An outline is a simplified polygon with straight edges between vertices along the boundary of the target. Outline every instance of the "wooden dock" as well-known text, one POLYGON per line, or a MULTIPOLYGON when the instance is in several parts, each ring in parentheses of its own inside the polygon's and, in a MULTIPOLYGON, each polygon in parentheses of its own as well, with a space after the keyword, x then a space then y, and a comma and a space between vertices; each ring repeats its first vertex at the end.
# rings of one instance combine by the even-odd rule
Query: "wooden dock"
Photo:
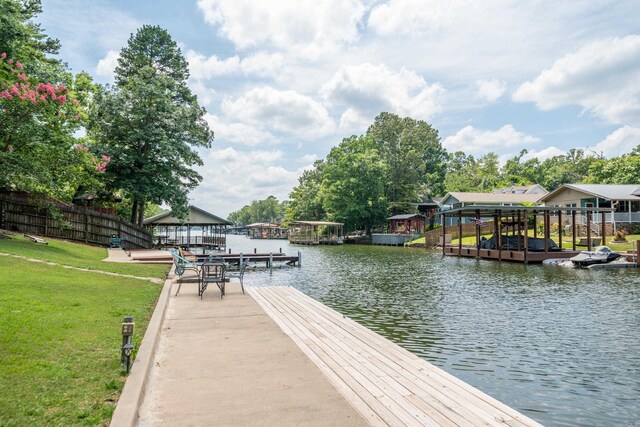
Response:
POLYGON ((436 426, 541 426, 533 420, 438 368, 363 326, 290 287, 253 287, 248 290, 253 297, 280 327, 320 369, 332 383, 372 426, 411 426, 421 425, 436 426))

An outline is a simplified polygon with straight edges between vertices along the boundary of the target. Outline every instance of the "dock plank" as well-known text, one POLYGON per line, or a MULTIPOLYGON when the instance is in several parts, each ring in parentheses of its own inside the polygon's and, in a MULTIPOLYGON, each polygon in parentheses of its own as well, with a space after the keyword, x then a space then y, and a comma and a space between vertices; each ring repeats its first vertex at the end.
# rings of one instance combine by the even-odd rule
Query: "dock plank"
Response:
POLYGON ((267 313, 318 367, 351 404, 373 425, 431 425, 540 426, 540 424, 466 383, 438 368, 383 337, 291 287, 252 287, 247 290, 267 313))

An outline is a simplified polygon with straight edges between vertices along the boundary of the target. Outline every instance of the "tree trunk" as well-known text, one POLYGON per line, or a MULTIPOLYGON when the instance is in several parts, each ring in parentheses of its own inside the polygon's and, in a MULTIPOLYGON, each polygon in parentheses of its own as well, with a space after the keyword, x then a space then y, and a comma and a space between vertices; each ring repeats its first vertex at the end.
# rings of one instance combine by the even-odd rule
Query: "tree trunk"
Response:
POLYGON ((138 208, 138 218, 137 225, 142 226, 143 226, 144 217, 145 207, 146 202, 143 200, 142 199, 139 203, 138 208))
POLYGON ((138 212, 138 207, 139 203, 137 198, 134 198, 131 210, 131 214, 130 221, 133 224, 137 224, 138 212))

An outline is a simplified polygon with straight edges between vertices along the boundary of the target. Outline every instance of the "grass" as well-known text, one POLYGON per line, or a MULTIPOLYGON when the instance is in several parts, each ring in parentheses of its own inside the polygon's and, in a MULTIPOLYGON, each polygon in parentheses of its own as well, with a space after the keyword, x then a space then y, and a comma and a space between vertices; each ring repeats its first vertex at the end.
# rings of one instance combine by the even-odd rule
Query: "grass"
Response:
POLYGON ((72 266, 123 274, 128 274, 143 277, 149 277, 164 278, 165 271, 169 269, 170 265, 152 264, 118 263, 102 261, 108 256, 107 249, 99 247, 92 246, 55 239, 45 238, 49 245, 37 244, 17 234, 10 239, 0 239, 0 252, 8 253, 72 266))
MULTIPOLYGON (((62 425, 107 425, 126 377, 119 357, 121 344, 120 325, 125 315, 133 315, 136 322, 134 344, 138 347, 162 287, 147 281, 96 274, 12 258, 1 257, 0 262, 0 426, 62 425)), ((33 257, 40 254, 45 259, 62 263, 104 269, 97 259, 104 256, 105 250, 50 240, 49 248, 13 238, 11 241, 0 241, 0 251, 16 253, 33 257)))

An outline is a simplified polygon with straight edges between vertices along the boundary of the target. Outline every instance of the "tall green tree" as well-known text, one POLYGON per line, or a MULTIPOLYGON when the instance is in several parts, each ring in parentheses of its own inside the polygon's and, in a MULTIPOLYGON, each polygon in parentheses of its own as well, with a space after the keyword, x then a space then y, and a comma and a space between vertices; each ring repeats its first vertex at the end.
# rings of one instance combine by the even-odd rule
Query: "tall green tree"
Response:
POLYGON ((263 200, 254 200, 248 205, 243 206, 240 210, 230 213, 227 219, 237 225, 245 225, 253 223, 258 223, 275 222, 278 220, 283 218, 286 204, 286 202, 279 202, 275 196, 271 195, 263 200))
POLYGON ((192 167, 203 164, 195 148, 200 147, 210 148, 214 136, 204 119, 205 110, 201 108, 186 83, 189 75, 186 61, 176 43, 165 30, 157 26, 145 25, 129 38, 128 44, 121 52, 116 70, 115 87, 108 87, 97 94, 91 113, 88 127, 90 135, 109 153, 112 161, 106 173, 111 188, 115 190, 123 189, 132 200, 131 221, 141 225, 146 203, 169 204, 176 216, 186 215, 188 192, 197 186, 202 178, 192 167))
POLYGON ((299 179, 299 183, 292 191, 289 196, 290 201, 285 212, 285 222, 288 223, 295 220, 323 220, 326 215, 323 205, 321 186, 322 186, 324 161, 319 160, 314 163, 314 168, 310 170, 305 170, 299 179))
POLYGON ((384 193, 384 181, 386 174, 386 167, 380 156, 374 139, 368 136, 360 137, 353 136, 343 140, 338 146, 331 149, 323 168, 323 178, 321 188, 324 209, 328 219, 344 223, 347 230, 365 229, 368 234, 372 227, 383 223, 386 216, 388 203, 384 193))
POLYGON ((389 209, 392 214, 409 212, 414 209, 413 205, 418 199, 418 193, 426 188, 429 195, 440 195, 444 190, 444 181, 446 170, 447 155, 440 142, 437 130, 425 122, 407 117, 402 118, 394 114, 383 112, 375 118, 374 122, 367 131, 367 135, 375 141, 381 157, 386 165, 385 186, 385 195, 389 202, 389 209))

